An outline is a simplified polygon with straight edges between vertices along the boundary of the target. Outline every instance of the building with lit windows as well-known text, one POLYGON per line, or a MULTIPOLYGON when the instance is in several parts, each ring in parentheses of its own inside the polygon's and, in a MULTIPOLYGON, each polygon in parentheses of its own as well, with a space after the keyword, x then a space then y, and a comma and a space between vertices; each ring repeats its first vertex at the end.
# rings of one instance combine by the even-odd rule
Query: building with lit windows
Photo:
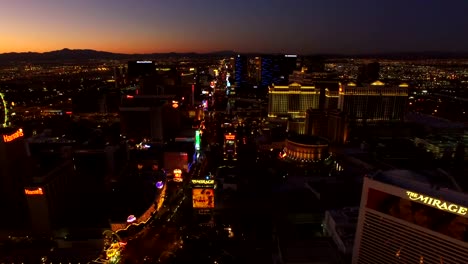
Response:
POLYGON ((306 111, 311 108, 314 109, 319 109, 320 90, 313 86, 302 86, 297 83, 293 83, 288 86, 276 86, 274 85, 269 87, 269 94, 268 117, 281 117, 302 118, 306 118, 306 111))
POLYGON ((456 185, 450 181, 446 181, 438 175, 421 175, 413 172, 401 170, 391 170, 393 171, 380 172, 370 177, 364 178, 359 216, 353 255, 352 264, 365 263, 465 263, 468 258, 468 195, 457 190, 456 185))
POLYGON ((346 112, 352 122, 357 124, 382 122, 403 121, 407 107, 408 97, 408 84, 402 84, 398 86, 390 86, 380 81, 376 81, 368 85, 359 86, 354 83, 349 83, 340 87, 339 91, 338 108, 342 111, 346 112))

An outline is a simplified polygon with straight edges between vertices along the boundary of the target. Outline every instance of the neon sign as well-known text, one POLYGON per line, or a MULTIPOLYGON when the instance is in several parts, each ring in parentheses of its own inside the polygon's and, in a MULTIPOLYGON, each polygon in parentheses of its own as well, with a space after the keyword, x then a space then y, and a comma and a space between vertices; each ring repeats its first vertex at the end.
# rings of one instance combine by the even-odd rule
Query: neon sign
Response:
POLYGON ((410 191, 406 191, 407 195, 409 199, 413 201, 417 201, 441 210, 457 214, 463 216, 467 215, 468 209, 468 208, 452 203, 437 199, 417 193, 412 192, 410 191))
POLYGON ((195 132, 195 148, 197 151, 200 150, 201 140, 200 136, 200 132, 201 131, 197 130, 195 132))
POLYGON ((17 131, 12 134, 8 135, 3 135, 3 140, 5 143, 13 141, 18 138, 24 136, 24 134, 22 129, 18 129, 17 131))
POLYGON ((235 139, 235 135, 227 134, 229 135, 225 135, 225 139, 228 140, 234 140, 235 139))
POLYGON ((25 189, 25 194, 29 196, 36 195, 42 195, 44 194, 42 188, 40 188, 33 190, 25 189))
POLYGON ((214 180, 201 180, 193 179, 192 182, 192 184, 199 184, 208 185, 212 185, 214 184, 214 180))

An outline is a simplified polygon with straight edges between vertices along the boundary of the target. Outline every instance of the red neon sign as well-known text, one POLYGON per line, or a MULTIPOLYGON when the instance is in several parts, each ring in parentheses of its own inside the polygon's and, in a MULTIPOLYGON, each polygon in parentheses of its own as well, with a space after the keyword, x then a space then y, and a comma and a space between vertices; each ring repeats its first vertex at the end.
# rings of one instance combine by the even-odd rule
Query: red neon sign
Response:
POLYGON ((22 129, 18 129, 17 131, 12 134, 8 135, 3 135, 3 140, 5 143, 10 142, 20 137, 24 136, 23 130, 22 129))
POLYGON ((25 194, 29 196, 36 195, 42 195, 44 194, 42 188, 37 188, 39 189, 31 190, 25 189, 25 194))
POLYGON ((235 139, 235 135, 225 135, 225 139, 230 140, 234 140, 235 139))

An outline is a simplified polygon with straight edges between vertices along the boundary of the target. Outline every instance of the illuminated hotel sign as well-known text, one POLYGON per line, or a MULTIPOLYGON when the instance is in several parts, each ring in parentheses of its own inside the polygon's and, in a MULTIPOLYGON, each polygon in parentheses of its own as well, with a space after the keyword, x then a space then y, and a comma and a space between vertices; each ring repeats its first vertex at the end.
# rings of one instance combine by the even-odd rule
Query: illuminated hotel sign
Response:
POLYGON ((417 201, 441 210, 457 214, 463 216, 467 215, 468 209, 467 207, 463 207, 459 205, 451 203, 441 200, 410 191, 407 191, 406 193, 409 199, 413 201, 417 201))
POLYGON ((225 135, 225 139, 228 140, 234 140, 235 139, 235 135, 227 134, 229 135, 225 135))
POLYGON ((32 189, 25 189, 25 194, 29 196, 42 195, 44 194, 42 188, 37 188, 39 189, 30 190, 32 189))
POLYGON ((17 131, 12 134, 8 135, 3 135, 3 140, 5 143, 13 141, 16 139, 21 137, 24 136, 23 130, 22 129, 18 129, 17 131))
POLYGON ((140 64, 150 64, 154 62, 150 61, 138 61, 135 63, 140 64))
POLYGON ((207 180, 199 179, 201 180, 193 179, 192 180, 192 184, 207 185, 214 185, 214 180, 207 180))

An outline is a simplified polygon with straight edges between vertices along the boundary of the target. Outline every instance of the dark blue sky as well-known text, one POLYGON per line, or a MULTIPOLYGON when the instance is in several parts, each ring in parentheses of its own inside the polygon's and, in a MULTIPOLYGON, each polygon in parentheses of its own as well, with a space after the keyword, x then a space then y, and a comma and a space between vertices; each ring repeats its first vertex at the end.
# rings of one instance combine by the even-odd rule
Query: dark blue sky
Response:
POLYGON ((21 51, 44 51, 65 48, 83 48, 120 52, 169 52, 234 50, 241 52, 328 53, 364 53, 410 51, 468 51, 468 0, 287 0, 133 0, 39 0, 15 0, 1 5, 0 18, 0 52, 21 51))

